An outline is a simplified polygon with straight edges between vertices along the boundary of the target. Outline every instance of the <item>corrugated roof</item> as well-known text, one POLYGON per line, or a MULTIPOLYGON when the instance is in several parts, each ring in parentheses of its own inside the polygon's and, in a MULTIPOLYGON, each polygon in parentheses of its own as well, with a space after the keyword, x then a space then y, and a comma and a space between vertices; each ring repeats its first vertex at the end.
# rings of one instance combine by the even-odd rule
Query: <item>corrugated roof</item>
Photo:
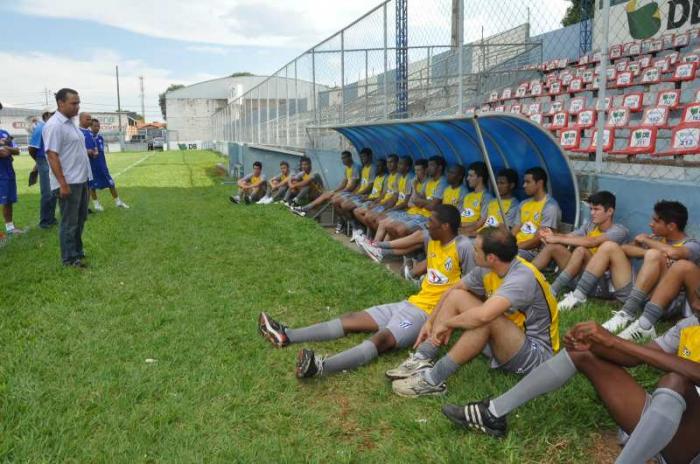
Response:
POLYGON ((23 117, 40 116, 43 112, 42 110, 28 109, 18 108, 4 107, 0 112, 0 118, 5 117, 23 117))
POLYGON ((193 84, 177 90, 171 91, 166 94, 166 99, 228 99, 230 87, 236 85, 241 85, 244 92, 264 81, 268 77, 262 76, 246 76, 244 77, 226 77, 214 79, 193 84))

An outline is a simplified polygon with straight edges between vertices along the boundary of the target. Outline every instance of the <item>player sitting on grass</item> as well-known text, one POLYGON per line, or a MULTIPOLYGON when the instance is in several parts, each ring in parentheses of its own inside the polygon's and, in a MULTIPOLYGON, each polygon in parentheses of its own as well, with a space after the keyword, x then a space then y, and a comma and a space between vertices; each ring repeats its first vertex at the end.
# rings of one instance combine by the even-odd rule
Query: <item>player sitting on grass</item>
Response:
POLYGON ((518 250, 515 238, 504 228, 486 228, 479 232, 473 243, 477 267, 445 294, 422 328, 415 344, 417 351, 397 368, 387 371, 386 376, 393 380, 392 389, 398 395, 408 397, 445 394, 447 388, 445 381, 463 365, 483 353, 490 358, 491 366, 511 373, 526 374, 549 358, 559 349, 558 314, 555 299, 544 276, 530 263, 517 256, 518 250), (440 347, 449 343, 452 333, 461 328, 462 333, 447 354, 434 364, 440 347))
POLYGON ((289 181, 294 174, 290 172, 289 162, 285 161, 280 161, 280 173, 269 181, 266 190, 266 194, 262 199, 258 201, 258 204, 270 204, 274 202, 281 201, 285 196, 289 187, 289 181))
MULTIPOLYGON (((399 159, 397 155, 392 154, 387 157, 386 163, 387 171, 385 178, 385 183, 382 196, 379 198, 370 202, 366 202, 360 207, 356 208, 353 212, 355 219, 367 229, 376 230, 376 226, 377 218, 385 211, 393 207, 397 203, 399 192, 399 182, 403 175, 399 169, 399 159)), ((364 233, 361 229, 358 229, 353 238, 364 233)), ((406 164, 402 158, 403 169, 406 169, 406 164)), ((410 158, 407 158, 409 161, 407 174, 410 169, 410 158)))
POLYGON ((496 178, 497 189, 501 198, 501 206, 499 207, 498 199, 494 198, 489 201, 487 205, 485 220, 481 228, 499 226, 503 221, 500 210, 502 206, 505 217, 506 225, 510 231, 517 221, 518 210, 519 201, 513 196, 518 184, 518 175, 516 171, 510 168, 501 170, 497 175, 496 178))
POLYGON ((352 193, 359 183, 360 169, 358 165, 353 163, 352 154, 348 151, 341 152, 341 161, 344 168, 344 176, 338 185, 334 190, 323 192, 316 198, 305 206, 299 206, 292 208, 292 211, 299 215, 304 216, 312 210, 322 206, 329 202, 335 206, 340 201, 352 193))
MULTIPOLYGON (((423 231, 421 226, 414 232, 407 236, 390 241, 376 242, 371 243, 366 240, 361 240, 360 244, 363 249, 371 258, 377 262, 381 262, 384 257, 391 256, 404 256, 417 250, 420 250, 423 246, 423 231)), ((465 191, 463 184, 464 172, 464 168, 460 165, 456 165, 448 168, 447 181, 448 185, 443 191, 441 198, 442 204, 454 206, 458 208, 462 201, 465 191)))
POLYGON ((355 347, 330 357, 322 357, 307 349, 302 349, 298 354, 296 374, 299 378, 327 375, 354 368, 368 363, 381 354, 396 348, 401 349, 413 345, 421 327, 443 294, 474 266, 473 249, 469 240, 457 234, 460 221, 459 211, 451 206, 439 205, 433 212, 429 221, 426 239, 428 276, 423 282, 420 292, 403 301, 373 307, 363 311, 345 314, 340 318, 299 329, 291 329, 273 320, 265 312, 259 315, 259 332, 276 347, 283 347, 293 343, 326 341, 340 338, 352 333, 375 332, 372 337, 355 347))
MULTIPOLYGON (((353 231, 359 229, 359 225, 355 219, 353 214, 354 210, 362 204, 367 201, 367 198, 372 191, 376 168, 373 162, 373 154, 371 149, 363 149, 360 153, 361 166, 359 183, 353 192, 335 204, 337 212, 343 223, 351 222, 353 231)), ((342 230, 342 224, 340 226, 342 230)))
POLYGON ((467 175, 466 179, 470 192, 465 195, 461 205, 462 225, 460 231, 461 234, 471 237, 475 236, 477 231, 484 226, 487 218, 487 208, 492 197, 487 188, 488 171, 485 162, 473 162, 467 169, 467 175))
POLYGON ((320 174, 312 171, 312 163, 310 158, 303 156, 300 160, 300 171, 289 179, 289 187, 282 203, 288 206, 297 205, 301 205, 307 202, 312 202, 323 194, 323 181, 320 174))
MULTIPOLYGON (((687 209, 681 203, 670 201, 660 201, 655 206, 650 225, 652 235, 642 234, 637 235, 632 244, 619 245, 611 241, 603 243, 589 261, 574 291, 567 294, 559 304, 559 310, 569 310, 587 301, 588 295, 600 298, 616 298, 625 304, 616 314, 602 326, 612 332, 618 332, 635 320, 648 296, 673 261, 681 259, 700 260, 700 243, 683 233, 688 217, 687 209), (643 258, 643 263, 635 279, 630 259, 643 258)), ((627 339, 653 336, 653 325, 648 325, 643 320, 627 328, 620 336, 627 339)))
POLYGON ((394 183, 393 188, 396 189, 397 175, 396 169, 397 165, 396 159, 392 159, 390 155, 387 160, 381 159, 376 162, 376 172, 371 191, 364 202, 360 203, 354 208, 352 213, 356 222, 361 225, 353 229, 352 242, 359 236, 364 234, 362 228, 367 227, 366 223, 367 221, 366 217, 373 208, 379 208, 383 200, 388 194, 388 190, 390 187, 390 183, 394 183), (387 173, 387 169, 393 170, 393 172, 387 173))
POLYGON ((104 139, 100 133, 100 120, 92 118, 91 122, 91 130, 95 143, 96 152, 89 159, 93 177, 92 181, 89 182, 90 194, 93 201, 93 206, 96 211, 103 211, 103 208, 99 202, 97 196, 97 190, 108 188, 117 208, 129 209, 128 205, 120 199, 114 182, 110 174, 107 164, 104 149, 104 139))
POLYGON ((229 199, 234 203, 239 204, 241 200, 241 197, 246 204, 254 203, 260 200, 265 194, 267 185, 265 176, 262 172, 262 163, 256 160, 253 164, 253 172, 245 176, 238 181, 237 184, 239 188, 239 194, 234 196, 232 195, 229 199))
POLYGON ((614 222, 616 199, 614 195, 607 191, 600 191, 590 196, 588 200, 590 207, 590 220, 574 231, 568 234, 557 234, 546 228, 540 228, 539 235, 545 245, 532 262, 540 270, 546 268, 553 259, 561 271, 552 285, 552 291, 556 295, 563 289, 568 288, 569 284, 580 275, 591 258, 597 251, 599 246, 605 242, 612 241, 620 245, 628 241, 629 232, 627 228, 614 222), (567 247, 574 247, 572 251, 567 247))
POLYGON ((560 208, 556 200, 547 193, 547 173, 540 167, 534 167, 525 171, 523 188, 528 198, 519 204, 519 209, 517 223, 512 229, 518 243, 519 255, 528 261, 532 261, 538 253, 542 244, 538 231, 542 228, 548 228, 554 231, 558 229, 561 213, 560 208))
POLYGON ((700 441, 697 436, 700 429, 700 398, 696 385, 700 385, 700 322, 697 315, 700 307, 695 307, 696 315, 682 320, 662 336, 644 346, 638 345, 615 336, 594 322, 584 322, 573 327, 563 339, 566 349, 535 369, 504 394, 495 398, 462 405, 446 404, 441 410, 450 420, 462 427, 502 438, 507 432, 507 415, 522 405, 542 395, 558 390, 578 373, 583 374, 589 381, 612 418, 629 437, 615 463, 620 464, 644 464, 656 456, 662 463, 700 463, 700 441), (628 373, 627 368, 638 365, 647 365, 665 372, 651 395, 628 373))
POLYGON ((414 199, 422 197, 427 176, 427 160, 423 159, 415 160, 414 170, 416 175, 411 177, 410 173, 400 179, 399 184, 399 198, 397 202, 391 210, 378 218, 374 241, 383 241, 388 237, 387 228, 392 222, 400 220, 405 220, 409 217, 407 210, 415 206, 414 199))

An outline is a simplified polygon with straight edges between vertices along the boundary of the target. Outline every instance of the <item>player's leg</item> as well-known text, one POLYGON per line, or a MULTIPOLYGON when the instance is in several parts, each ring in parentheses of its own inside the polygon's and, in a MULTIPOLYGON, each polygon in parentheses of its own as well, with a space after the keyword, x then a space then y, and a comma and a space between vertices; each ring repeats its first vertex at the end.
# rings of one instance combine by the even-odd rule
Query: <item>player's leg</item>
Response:
POLYGON ((542 248, 535 258, 532 260, 532 264, 539 270, 545 269, 549 264, 553 259, 559 267, 562 270, 566 265, 571 257, 571 252, 569 252, 568 248, 560 244, 548 244, 542 248))
POLYGON ((622 308, 623 313, 630 321, 635 319, 641 311, 649 295, 666 271, 667 267, 666 262, 666 257, 661 251, 654 249, 650 249, 645 252, 643 263, 637 275, 632 289, 622 308))
POLYGON ((315 199, 305 206, 302 208, 307 211, 315 208, 322 205, 333 197, 333 192, 328 191, 324 192, 315 199))
POLYGON ((593 256, 589 249, 582 247, 576 247, 571 255, 564 267, 560 266, 561 271, 551 286, 552 292, 556 295, 561 291, 569 287, 571 283, 582 271, 593 256))

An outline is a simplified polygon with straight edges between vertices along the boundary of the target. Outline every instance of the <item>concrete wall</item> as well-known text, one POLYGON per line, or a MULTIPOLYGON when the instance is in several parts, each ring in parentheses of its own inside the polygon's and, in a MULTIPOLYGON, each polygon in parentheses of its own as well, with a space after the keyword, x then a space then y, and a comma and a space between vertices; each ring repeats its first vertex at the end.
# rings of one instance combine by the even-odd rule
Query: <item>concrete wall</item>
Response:
POLYGON ((211 121, 210 116, 222 108, 226 106, 226 100, 196 99, 166 99, 168 130, 178 138, 172 142, 182 141, 205 140, 213 140, 211 121))

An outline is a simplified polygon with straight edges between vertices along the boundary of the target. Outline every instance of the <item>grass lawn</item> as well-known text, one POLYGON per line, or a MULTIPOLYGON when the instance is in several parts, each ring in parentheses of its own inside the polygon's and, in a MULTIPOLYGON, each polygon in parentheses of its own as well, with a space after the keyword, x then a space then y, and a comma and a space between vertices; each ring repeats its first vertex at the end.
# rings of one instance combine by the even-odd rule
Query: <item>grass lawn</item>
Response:
MULTIPOLYGON (((597 460, 602 436, 615 428, 586 382, 580 377, 555 394, 528 404, 511 416, 509 437, 501 441, 455 429, 440 413, 441 403, 473 400, 498 394, 517 382, 517 377, 491 371, 480 358, 449 380, 445 398, 406 400, 393 395, 383 372, 404 359, 406 352, 393 353, 361 369, 320 380, 299 383, 293 372, 297 348, 275 350, 256 334, 256 317, 261 309, 296 327, 373 305, 403 299, 414 290, 410 284, 341 245, 313 222, 291 215, 278 206, 232 206, 227 198, 232 189, 213 173, 218 156, 206 151, 114 154, 107 158, 122 197, 132 209, 116 210, 106 190, 100 194, 106 212, 89 216, 84 235, 90 269, 83 271, 61 267, 56 230, 33 229, 0 248, 0 265, 4 272, 0 302, 0 462, 591 462, 597 460)), ((23 156, 15 162, 20 193, 14 220, 19 227, 38 222, 38 187, 25 187, 31 162, 23 156)), ((583 310, 563 316, 562 330, 580 320, 606 317, 610 306, 589 303, 583 310)), ((333 354, 360 342, 362 335, 310 347, 333 354)), ((654 384, 658 374, 647 369, 634 371, 646 386, 654 384)))

